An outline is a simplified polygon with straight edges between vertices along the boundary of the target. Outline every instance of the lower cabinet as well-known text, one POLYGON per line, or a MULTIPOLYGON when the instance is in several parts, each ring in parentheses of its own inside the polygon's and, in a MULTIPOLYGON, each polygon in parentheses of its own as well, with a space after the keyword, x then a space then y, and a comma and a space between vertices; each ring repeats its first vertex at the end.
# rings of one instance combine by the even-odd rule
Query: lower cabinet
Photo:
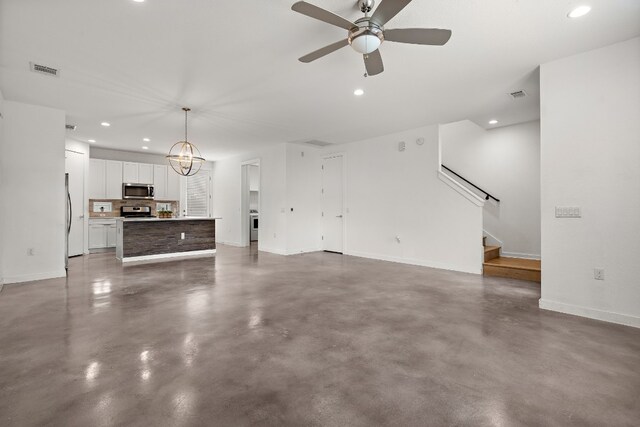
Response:
POLYGON ((89 230, 89 250, 93 249, 114 248, 116 245, 116 226, 115 219, 95 219, 97 220, 90 219, 89 230))

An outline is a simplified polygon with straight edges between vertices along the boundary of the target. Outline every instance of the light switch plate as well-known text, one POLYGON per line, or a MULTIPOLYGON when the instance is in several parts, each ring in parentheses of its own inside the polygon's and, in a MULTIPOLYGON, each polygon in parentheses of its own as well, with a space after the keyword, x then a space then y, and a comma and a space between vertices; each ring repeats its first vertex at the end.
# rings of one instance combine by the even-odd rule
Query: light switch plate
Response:
POLYGON ((579 207, 564 207, 556 206, 555 209, 555 217, 558 218, 581 218, 581 208, 579 207))

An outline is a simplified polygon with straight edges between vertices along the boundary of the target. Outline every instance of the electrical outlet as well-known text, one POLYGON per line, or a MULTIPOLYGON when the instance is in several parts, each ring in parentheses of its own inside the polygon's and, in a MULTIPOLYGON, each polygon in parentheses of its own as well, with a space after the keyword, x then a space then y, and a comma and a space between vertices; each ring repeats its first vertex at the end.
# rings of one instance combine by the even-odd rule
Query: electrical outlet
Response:
POLYGON ((597 280, 604 280, 605 278, 605 270, 603 269, 594 269, 594 279, 597 280))

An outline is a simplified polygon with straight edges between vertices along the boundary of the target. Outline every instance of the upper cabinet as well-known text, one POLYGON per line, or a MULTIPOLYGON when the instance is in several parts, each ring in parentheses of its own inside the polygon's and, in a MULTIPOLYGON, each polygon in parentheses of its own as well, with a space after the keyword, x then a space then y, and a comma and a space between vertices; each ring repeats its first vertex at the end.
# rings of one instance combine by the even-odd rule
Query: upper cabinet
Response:
POLYGON ((97 159, 90 159, 89 182, 89 191, 88 198, 93 199, 113 199, 118 200, 122 199, 122 183, 129 183, 154 185, 155 200, 180 201, 181 185, 181 176, 174 172, 170 166, 97 159))
POLYGON ((123 183, 139 183, 138 178, 138 163, 124 162, 123 165, 123 183))
POLYGON ((123 163, 119 161, 106 160, 106 165, 105 182, 106 186, 106 199, 122 199, 123 167, 123 163))
POLYGON ((106 160, 96 159, 90 159, 89 176, 89 199, 101 199, 106 198, 105 176, 106 164, 106 160))
POLYGON ((168 178, 167 173, 167 166, 163 165, 153 165, 154 189, 154 198, 157 200, 168 200, 168 187, 167 182, 168 178))
POLYGON ((154 184, 154 165, 150 164, 144 164, 140 163, 142 164, 138 164, 138 179, 137 183, 148 184, 154 184))
POLYGON ((153 175, 154 165, 150 164, 137 163, 131 162, 123 162, 123 182, 125 183, 154 184, 154 179, 153 175))
POLYGON ((122 195, 122 169, 123 167, 122 162, 116 161, 97 159, 90 159, 89 182, 89 199, 121 199, 122 195))

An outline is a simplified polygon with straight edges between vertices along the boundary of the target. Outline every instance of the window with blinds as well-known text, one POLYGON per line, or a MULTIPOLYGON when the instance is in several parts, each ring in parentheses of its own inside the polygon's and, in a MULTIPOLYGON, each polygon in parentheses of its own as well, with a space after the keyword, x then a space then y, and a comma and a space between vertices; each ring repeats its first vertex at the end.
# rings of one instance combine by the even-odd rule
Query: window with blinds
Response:
POLYGON ((209 217, 209 172, 201 171, 195 175, 187 177, 186 206, 186 215, 192 217, 209 217))

